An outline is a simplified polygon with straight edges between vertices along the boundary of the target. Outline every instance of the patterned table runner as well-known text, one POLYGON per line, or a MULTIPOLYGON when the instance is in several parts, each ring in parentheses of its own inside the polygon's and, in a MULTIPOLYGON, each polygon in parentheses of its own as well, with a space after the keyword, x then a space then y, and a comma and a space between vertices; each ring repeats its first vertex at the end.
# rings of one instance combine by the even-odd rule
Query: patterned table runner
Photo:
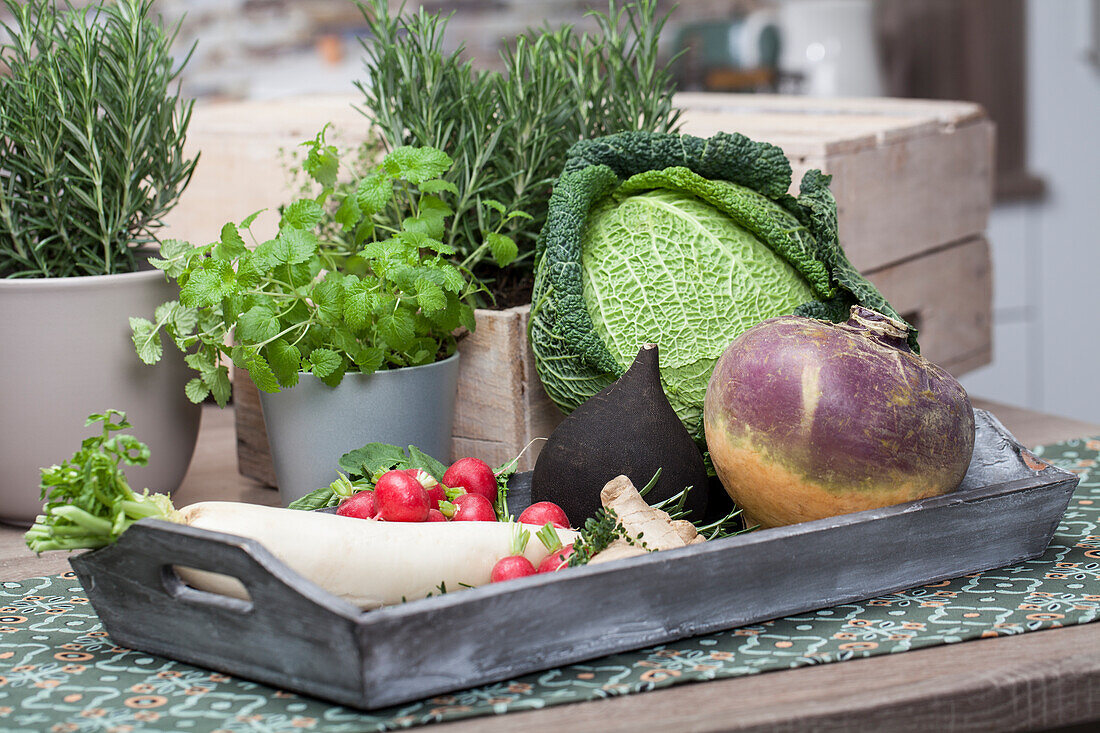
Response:
POLYGON ((322 731, 328 733, 390 730, 416 725, 642 692, 685 682, 709 680, 897 652, 972 639, 1012 634, 1094 621, 1100 616, 1100 439, 1070 441, 1038 449, 1034 452, 1056 466, 1079 474, 1081 482, 1047 552, 1037 560, 873 599, 600 659, 370 713, 365 713, 117 646, 107 637, 73 574, 0 583, 0 730, 34 733, 163 731, 226 732, 322 731))

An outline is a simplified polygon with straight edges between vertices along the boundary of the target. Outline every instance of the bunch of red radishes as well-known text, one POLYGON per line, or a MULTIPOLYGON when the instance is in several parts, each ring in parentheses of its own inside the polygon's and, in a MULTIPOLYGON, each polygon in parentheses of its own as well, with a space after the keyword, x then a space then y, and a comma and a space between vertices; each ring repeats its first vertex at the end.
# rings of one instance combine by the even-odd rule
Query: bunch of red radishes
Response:
MULTIPOLYGON (((499 521, 495 505, 498 494, 497 476, 489 465, 478 458, 466 457, 454 462, 445 472, 441 482, 422 469, 393 469, 381 475, 373 488, 360 491, 345 499, 337 508, 338 515, 358 518, 398 522, 499 521)), ((536 569, 522 554, 530 535, 528 531, 517 530, 512 549, 513 554, 500 559, 492 571, 491 582, 558 570, 566 565, 572 552, 572 545, 563 547, 553 528, 569 529, 569 521, 563 510, 556 504, 544 501, 533 504, 522 512, 516 521, 520 524, 543 526, 536 535, 551 553, 536 569)))

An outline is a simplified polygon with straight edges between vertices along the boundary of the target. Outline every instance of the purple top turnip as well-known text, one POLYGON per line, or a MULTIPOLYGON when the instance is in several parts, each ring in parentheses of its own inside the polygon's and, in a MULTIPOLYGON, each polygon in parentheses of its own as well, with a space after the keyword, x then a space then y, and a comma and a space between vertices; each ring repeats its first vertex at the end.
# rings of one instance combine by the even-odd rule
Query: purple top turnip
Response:
POLYGON ((966 391, 949 373, 909 350, 906 325, 856 305, 847 324, 839 324, 793 316, 767 319, 735 339, 719 359, 709 382, 704 405, 704 421, 708 448, 720 480, 735 502, 744 509, 745 525, 777 526, 842 514, 945 493, 955 488, 965 475, 974 447, 974 417, 966 391))

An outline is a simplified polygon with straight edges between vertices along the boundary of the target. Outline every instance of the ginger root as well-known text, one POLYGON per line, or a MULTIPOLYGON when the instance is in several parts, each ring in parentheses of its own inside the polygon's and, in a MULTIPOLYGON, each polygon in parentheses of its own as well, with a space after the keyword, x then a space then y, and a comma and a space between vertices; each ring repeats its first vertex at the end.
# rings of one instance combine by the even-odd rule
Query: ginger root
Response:
POLYGON ((622 538, 614 540, 607 548, 593 556, 587 564, 592 564, 645 554, 650 551, 672 549, 706 541, 688 520, 672 520, 666 512, 649 506, 627 476, 620 475, 608 482, 601 491, 601 502, 605 508, 614 510, 626 535, 634 540, 634 545, 622 538))

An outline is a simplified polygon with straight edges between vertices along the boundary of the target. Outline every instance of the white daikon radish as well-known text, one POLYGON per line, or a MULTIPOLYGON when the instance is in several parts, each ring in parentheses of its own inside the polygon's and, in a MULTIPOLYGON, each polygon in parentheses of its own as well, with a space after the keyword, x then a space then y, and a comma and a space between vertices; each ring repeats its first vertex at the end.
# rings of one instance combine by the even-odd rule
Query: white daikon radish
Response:
MULTIPOLYGON (((179 509, 175 519, 189 526, 254 539, 295 572, 329 592, 366 610, 439 594, 441 585, 449 592, 489 583, 492 567, 501 558, 510 554, 515 524, 504 522, 386 522, 232 502, 202 502, 179 509)), ((193 587, 239 598, 248 598, 237 579, 177 566, 181 579, 193 587)), ((549 554, 541 543, 529 542, 523 554, 536 566, 549 554)), ((557 530, 565 543, 572 542, 578 533, 568 530, 557 530)), ((520 525, 534 534, 541 528, 533 525, 520 525)))

